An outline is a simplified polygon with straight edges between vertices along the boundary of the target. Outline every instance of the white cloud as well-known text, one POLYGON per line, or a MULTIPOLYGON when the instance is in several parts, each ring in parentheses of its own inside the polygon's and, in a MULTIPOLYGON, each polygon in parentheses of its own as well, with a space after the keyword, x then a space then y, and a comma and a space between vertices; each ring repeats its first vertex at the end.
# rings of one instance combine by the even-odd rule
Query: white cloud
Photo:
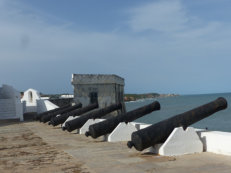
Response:
POLYGON ((182 0, 158 0, 141 6, 130 9, 129 12, 130 18, 128 22, 128 26, 132 29, 133 32, 144 32, 149 31, 151 35, 155 34, 155 39, 160 38, 160 41, 166 40, 169 41, 178 39, 179 41, 184 40, 182 41, 187 41, 187 39, 206 39, 204 40, 216 38, 217 40, 220 36, 221 39, 225 39, 224 34, 230 34, 229 28, 231 28, 231 23, 226 23, 219 21, 213 20, 215 21, 206 21, 198 17, 198 15, 194 16, 193 17, 192 12, 189 14, 185 5, 182 0))
POLYGON ((223 26, 224 27, 222 23, 218 22, 209 22, 207 23, 202 26, 201 25, 196 27, 197 28, 191 28, 187 30, 185 30, 179 33, 176 33, 175 36, 181 38, 191 38, 189 39, 195 38, 193 39, 202 38, 200 37, 204 38, 210 36, 208 37, 213 37, 213 34, 217 35, 217 31, 222 30, 223 26))
POLYGON ((139 32, 150 30, 164 32, 172 32, 179 31, 186 28, 186 23, 187 23, 189 19, 187 18, 185 9, 182 5, 180 0, 165 0, 161 1, 150 3, 140 7, 134 8, 130 10, 131 19, 130 19, 129 23, 131 27, 134 31, 139 32))

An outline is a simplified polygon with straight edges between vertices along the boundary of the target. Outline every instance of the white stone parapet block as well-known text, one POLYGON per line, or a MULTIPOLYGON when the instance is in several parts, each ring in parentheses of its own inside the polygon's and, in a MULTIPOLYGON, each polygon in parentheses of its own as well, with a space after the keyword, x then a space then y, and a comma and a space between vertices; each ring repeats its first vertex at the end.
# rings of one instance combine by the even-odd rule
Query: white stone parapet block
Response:
POLYGON ((139 123, 135 123, 139 125, 139 130, 150 126, 151 125, 153 124, 149 124, 139 123))
POLYGON ((82 127, 82 129, 81 127, 79 133, 81 134, 85 134, 89 129, 90 124, 91 125, 105 120, 106 119, 89 119, 82 127))
POLYGON ((41 100, 37 100, 37 113, 40 113, 55 109, 55 108, 59 108, 59 107, 48 100, 44 100, 40 99, 41 100))
POLYGON ((136 126, 135 128, 135 124, 129 123, 125 124, 127 123, 121 122, 123 123, 119 123, 119 124, 110 134, 107 139, 109 143, 110 142, 114 142, 125 141, 131 140, 131 135, 133 132, 138 130, 136 126))
POLYGON ((113 132, 109 134, 107 138, 108 142, 112 142, 127 141, 131 140, 131 134, 136 131, 147 127, 151 125, 152 124, 147 124, 134 122, 130 122, 126 124, 127 123, 121 122, 123 123, 119 123, 119 125, 112 131, 113 132))
POLYGON ((72 116, 69 116, 67 119, 61 126, 63 129, 65 126, 66 122, 79 118, 79 116, 74 116, 76 117, 72 116))
POLYGON ((171 134, 169 136, 165 142, 161 145, 158 144, 153 147, 150 148, 150 152, 153 152, 161 155, 168 156, 172 156, 188 154, 197 153, 203 152, 203 145, 198 135, 194 129, 193 127, 189 127, 185 130, 184 131, 182 127, 178 127, 180 128, 175 128, 171 134))

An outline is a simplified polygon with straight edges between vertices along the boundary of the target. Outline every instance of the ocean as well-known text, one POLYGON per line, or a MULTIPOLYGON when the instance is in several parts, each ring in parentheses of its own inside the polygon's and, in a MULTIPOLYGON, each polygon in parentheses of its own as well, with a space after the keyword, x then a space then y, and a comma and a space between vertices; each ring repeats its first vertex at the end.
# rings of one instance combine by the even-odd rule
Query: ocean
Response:
POLYGON ((222 131, 231 132, 231 105, 230 107, 231 99, 231 93, 221 93, 219 94, 212 94, 190 95, 185 95, 172 97, 160 98, 147 99, 135 101, 133 102, 126 102, 126 110, 129 111, 150 103, 156 100, 159 101, 159 102, 161 106, 161 110, 153 112, 136 120, 136 122, 140 122, 144 123, 153 124, 178 114, 185 112, 202 105, 212 101, 218 98, 219 97, 223 97, 227 100, 228 104, 228 107, 224 110, 217 112, 214 114, 196 123, 191 125, 192 127, 199 128, 208 128, 208 130, 222 131))

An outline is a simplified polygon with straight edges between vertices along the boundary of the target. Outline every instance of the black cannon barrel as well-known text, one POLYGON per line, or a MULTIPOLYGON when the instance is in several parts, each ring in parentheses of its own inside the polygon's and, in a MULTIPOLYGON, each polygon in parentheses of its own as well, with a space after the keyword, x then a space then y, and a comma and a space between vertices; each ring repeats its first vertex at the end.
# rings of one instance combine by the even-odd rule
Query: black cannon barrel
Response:
POLYGON ((44 115, 41 117, 41 121, 44 123, 45 123, 51 120, 51 118, 56 116, 57 115, 66 113, 72 111, 76 109, 78 109, 82 107, 82 104, 80 103, 73 106, 69 107, 68 107, 52 113, 46 114, 48 115, 44 115))
POLYGON ((109 114, 109 113, 122 108, 122 104, 120 103, 118 104, 113 104, 107 107, 103 108, 100 109, 86 114, 76 119, 72 120, 69 121, 65 123, 65 128, 70 132, 76 129, 78 129, 82 127, 87 121, 87 120, 92 119, 94 119, 102 117, 108 114, 109 114))
POLYGON ((56 117, 53 117, 49 123, 53 125, 54 126, 56 126, 65 122, 69 116, 78 116, 90 111, 96 108, 98 108, 98 103, 95 103, 91 104, 87 106, 80 109, 69 112, 56 117))
POLYGON ((174 129, 174 128, 178 127, 182 127, 185 129, 190 125, 203 119, 211 115, 216 112, 224 109, 227 108, 227 100, 221 97, 209 103, 196 108, 181 114, 179 114, 168 119, 167 119, 143 129, 132 133, 131 138, 131 142, 130 140, 127 144, 129 148, 130 148, 134 146, 137 150, 141 151, 149 147, 159 143, 163 143, 168 137, 174 129))
POLYGON ((40 120, 42 116, 46 115, 50 113, 52 113, 56 111, 62 109, 60 108, 57 108, 44 112, 34 115, 34 120, 40 120))
POLYGON ((40 120, 41 117, 48 114, 53 113, 55 112, 63 109, 71 106, 71 104, 66 104, 68 105, 65 105, 61 107, 57 108, 47 111, 43 112, 39 114, 37 114, 34 116, 34 120, 40 120))
POLYGON ((120 122, 130 122, 143 116, 156 110, 160 110, 160 106, 159 102, 155 101, 152 103, 147 105, 131 111, 124 114, 121 114, 115 117, 112 117, 103 121, 89 126, 89 132, 88 130, 85 134, 86 136, 90 136, 94 138, 111 133, 116 127, 120 122))

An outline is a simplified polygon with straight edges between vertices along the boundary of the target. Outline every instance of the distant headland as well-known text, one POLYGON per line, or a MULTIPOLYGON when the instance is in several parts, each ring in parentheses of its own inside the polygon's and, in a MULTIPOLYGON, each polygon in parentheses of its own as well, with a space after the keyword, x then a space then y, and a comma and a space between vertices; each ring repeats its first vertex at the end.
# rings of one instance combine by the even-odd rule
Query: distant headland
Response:
POLYGON ((124 94, 124 100, 125 102, 134 101, 141 99, 154 98, 160 98, 169 97, 180 96, 177 94, 166 94, 150 93, 146 93, 144 94, 124 94))

